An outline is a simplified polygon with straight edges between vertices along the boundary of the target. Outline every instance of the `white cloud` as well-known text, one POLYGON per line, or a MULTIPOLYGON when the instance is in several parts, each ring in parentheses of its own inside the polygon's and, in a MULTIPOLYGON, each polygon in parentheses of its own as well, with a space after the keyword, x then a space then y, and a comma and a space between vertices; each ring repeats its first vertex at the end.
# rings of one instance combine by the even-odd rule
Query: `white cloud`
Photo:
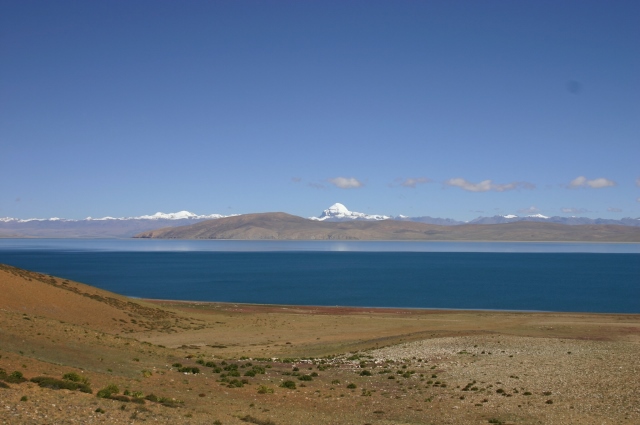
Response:
POLYGON ((459 187, 464 190, 472 192, 483 192, 492 191, 501 192, 518 189, 526 189, 531 190, 535 188, 534 184, 526 182, 514 182, 506 184, 495 184, 490 180, 485 180, 478 183, 472 183, 462 178, 452 178, 444 182, 445 185, 459 187))
POLYGON ((328 179, 327 181, 337 187, 343 189, 361 188, 364 184, 355 178, 335 177, 337 178, 328 179))
POLYGON ((636 180, 636 186, 640 187, 640 178, 639 176, 636 180))
POLYGON ((606 211, 611 212, 622 212, 622 209, 613 207, 610 207, 606 209, 608 210, 606 211))
POLYGON ((425 177, 418 177, 414 178, 411 178, 403 180, 400 184, 400 186, 407 187, 411 187, 409 188, 415 189, 417 185, 422 184, 429 183, 431 180, 425 177))
POLYGON ((540 211, 539 208, 538 208, 534 206, 529 206, 531 207, 520 209, 516 212, 523 214, 534 214, 539 212, 540 211))
POLYGON ((575 208, 571 207, 573 208, 561 208, 561 211, 566 214, 572 214, 585 213, 590 211, 584 208, 575 208))
POLYGON ((596 189, 613 186, 615 186, 617 182, 604 178, 597 178, 592 180, 588 180, 585 176, 579 176, 572 180, 567 187, 571 188, 588 187, 596 189))

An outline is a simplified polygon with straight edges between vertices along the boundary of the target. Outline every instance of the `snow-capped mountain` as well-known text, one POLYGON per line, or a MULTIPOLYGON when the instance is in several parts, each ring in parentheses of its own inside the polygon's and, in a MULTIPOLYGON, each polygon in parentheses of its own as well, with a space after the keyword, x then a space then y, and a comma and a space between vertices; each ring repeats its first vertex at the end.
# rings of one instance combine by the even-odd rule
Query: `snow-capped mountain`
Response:
POLYGON ((187 219, 194 220, 215 219, 227 217, 219 214, 203 215, 199 215, 186 211, 180 211, 175 213, 166 213, 158 212, 152 215, 145 215, 134 217, 121 217, 117 218, 108 216, 100 218, 87 217, 86 219, 67 219, 55 217, 46 219, 41 218, 21 219, 12 218, 8 217, 0 218, 0 222, 10 223, 9 222, 25 223, 34 221, 43 222, 49 221, 68 222, 88 221, 127 220, 182 220, 187 219))
POLYGON ((385 220, 390 219, 393 217, 382 215, 369 215, 362 213, 349 211, 342 203, 335 203, 327 209, 325 209, 319 217, 310 217, 311 220, 324 221, 340 221, 363 220, 385 220))
POLYGON ((175 213, 166 213, 158 212, 152 215, 145 215, 134 217, 122 217, 118 218, 108 216, 100 218, 72 219, 57 218, 57 217, 46 219, 36 218, 30 219, 0 218, 0 237, 130 237, 138 233, 164 227, 173 227, 192 224, 204 220, 217 219, 227 217, 219 214, 200 215, 185 211, 180 211, 175 213))

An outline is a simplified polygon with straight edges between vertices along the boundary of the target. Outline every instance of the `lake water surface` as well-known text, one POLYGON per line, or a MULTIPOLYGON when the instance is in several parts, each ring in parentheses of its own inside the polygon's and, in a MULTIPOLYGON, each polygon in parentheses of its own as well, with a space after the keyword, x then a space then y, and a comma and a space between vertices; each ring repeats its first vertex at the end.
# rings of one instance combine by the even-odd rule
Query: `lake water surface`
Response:
POLYGON ((78 281, 129 296, 148 298, 253 303, 428 308, 525 310, 631 313, 640 313, 640 244, 460 242, 227 241, 34 239, 0 239, 0 262, 78 281))

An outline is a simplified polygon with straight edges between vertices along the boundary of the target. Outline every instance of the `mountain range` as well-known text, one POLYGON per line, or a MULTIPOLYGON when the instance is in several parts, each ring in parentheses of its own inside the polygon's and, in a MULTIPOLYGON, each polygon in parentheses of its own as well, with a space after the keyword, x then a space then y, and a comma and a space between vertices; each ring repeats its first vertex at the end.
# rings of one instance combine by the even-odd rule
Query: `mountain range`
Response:
POLYGON ((572 226, 554 223, 524 221, 500 224, 466 224, 455 226, 446 226, 416 222, 393 220, 355 220, 334 222, 307 219, 280 212, 270 213, 249 214, 212 220, 208 220, 185 226, 164 228, 140 233, 136 238, 173 239, 225 239, 248 240, 406 240, 441 241, 541 241, 610 242, 640 242, 640 227, 630 227, 615 225, 584 225, 572 226))
MULTIPOLYGON (((158 229, 192 225, 205 221, 209 222, 233 217, 219 214, 199 215, 186 211, 166 214, 159 212, 152 215, 116 218, 112 217, 92 218, 77 220, 59 218, 41 219, 28 219, 0 218, 0 237, 12 237, 16 238, 31 237, 76 238, 126 238, 158 229)), ((302 220, 307 227, 316 228, 314 224, 359 222, 372 223, 378 222, 395 223, 410 222, 441 226, 466 228, 467 225, 486 225, 531 222, 566 225, 612 225, 632 227, 640 227, 640 218, 624 218, 619 220, 607 219, 594 219, 583 217, 547 217, 539 214, 526 216, 507 215, 503 216, 481 217, 465 222, 447 218, 437 218, 426 216, 419 217, 374 215, 351 211, 342 204, 336 203, 321 213, 319 217, 304 218, 286 215, 302 220)), ((367 236, 360 232, 352 237, 358 239, 367 236)), ((248 214, 244 216, 261 216, 258 214, 248 214)), ((388 225, 389 228, 398 225, 388 225)))

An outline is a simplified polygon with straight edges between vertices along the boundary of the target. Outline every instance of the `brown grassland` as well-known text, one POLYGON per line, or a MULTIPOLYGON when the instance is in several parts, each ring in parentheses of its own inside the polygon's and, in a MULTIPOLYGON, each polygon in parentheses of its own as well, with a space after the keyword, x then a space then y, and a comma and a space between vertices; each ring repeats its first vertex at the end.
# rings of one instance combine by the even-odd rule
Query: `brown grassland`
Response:
POLYGON ((255 305, 135 300, 68 280, 0 265, 0 423, 12 424, 157 423, 190 424, 516 424, 640 424, 640 315, 381 309, 255 305))

